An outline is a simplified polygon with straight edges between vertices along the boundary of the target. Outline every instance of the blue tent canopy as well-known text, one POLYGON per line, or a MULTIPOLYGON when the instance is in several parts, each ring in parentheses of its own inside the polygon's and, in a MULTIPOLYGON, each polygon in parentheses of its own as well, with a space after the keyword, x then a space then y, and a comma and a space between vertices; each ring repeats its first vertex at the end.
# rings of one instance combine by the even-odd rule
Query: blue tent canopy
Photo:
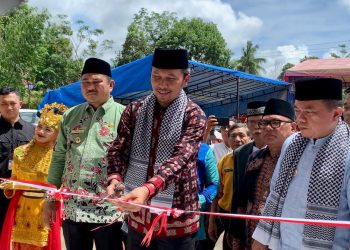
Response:
MULTIPOLYGON (((284 82, 254 75, 234 70, 201 63, 194 61, 190 61, 191 73, 191 77, 186 92, 191 99, 202 107, 206 114, 213 114, 220 117, 226 117, 246 112, 246 103, 253 100, 267 100, 273 97, 279 98, 287 100, 288 94, 289 84, 284 82)), ((116 84, 112 92, 113 97, 119 102, 123 104, 127 104, 134 100, 141 98, 151 93, 151 89, 150 78, 152 55, 145 57, 113 69, 112 76, 116 84)), ((85 102, 80 89, 80 82, 76 82, 47 92, 40 104, 39 109, 43 107, 45 103, 60 102, 69 107, 85 102)))

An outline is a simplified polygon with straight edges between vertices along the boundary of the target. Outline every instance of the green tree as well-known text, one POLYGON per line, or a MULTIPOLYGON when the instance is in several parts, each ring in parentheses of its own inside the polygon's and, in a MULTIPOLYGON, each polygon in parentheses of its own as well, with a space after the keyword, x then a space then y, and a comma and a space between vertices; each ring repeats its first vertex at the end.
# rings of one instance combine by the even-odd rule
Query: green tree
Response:
POLYGON ((216 25, 212 23, 208 23, 198 18, 190 19, 185 18, 180 20, 176 17, 174 13, 165 12, 159 13, 154 12, 148 13, 146 9, 141 9, 135 16, 128 28, 128 32, 122 49, 115 61, 115 65, 121 65, 137 59, 152 53, 156 47, 188 48, 191 59, 197 60, 206 63, 224 66, 228 65, 231 52, 227 47, 224 39, 218 30, 216 25))
POLYGON ((205 22, 201 19, 197 18, 189 19, 184 18, 174 24, 174 26, 157 41, 156 45, 160 47, 185 48, 189 50, 189 57, 194 60, 209 64, 217 65, 226 67, 229 63, 231 52, 228 48, 224 39, 215 24, 210 22, 205 22))
POLYGON ((299 62, 301 63, 307 60, 314 59, 319 59, 319 57, 315 56, 305 56, 301 59, 300 60, 299 62))
POLYGON ((345 44, 338 45, 339 47, 339 52, 335 53, 331 53, 331 56, 334 58, 348 58, 350 57, 350 53, 347 49, 345 44))
POLYGON ((48 20, 42 36, 42 45, 38 51, 40 55, 40 63, 37 64, 36 70, 36 74, 34 78, 37 88, 38 89, 56 88, 71 82, 78 80, 80 76, 80 72, 83 62, 82 58, 73 58, 73 49, 70 37, 73 33, 65 15, 59 15, 53 24, 50 20, 48 20))
POLYGON ((34 84, 37 90, 42 90, 43 94, 48 88, 54 88, 79 80, 83 61, 88 56, 97 56, 102 52, 111 48, 112 42, 108 40, 98 42, 98 37, 104 32, 99 29, 92 29, 80 20, 78 23, 78 30, 75 34, 71 27, 72 24, 67 20, 67 16, 59 15, 53 18, 47 10, 41 11, 35 8, 30 7, 26 4, 22 4, 17 8, 3 16, 0 17, 0 87, 8 85, 16 87, 23 93, 26 89, 26 83, 30 82, 34 84))
POLYGON ((295 65, 291 63, 286 63, 283 67, 280 74, 279 73, 278 79, 283 81, 284 79, 285 72, 290 68, 291 68, 295 65))
POLYGON ((70 38, 72 31, 69 24, 66 20, 66 16, 59 16, 58 21, 52 22, 50 14, 46 11, 39 11, 23 3, 21 6, 1 18, 0 29, 0 84, 14 86, 23 91, 25 87, 24 82, 31 82, 35 84, 41 82, 40 86, 44 89, 57 87, 78 79, 81 66, 81 59, 73 59, 72 55, 73 49, 71 45, 70 38))
POLYGON ((227 66, 227 68, 228 68, 232 69, 237 70, 237 69, 239 65, 239 61, 235 58, 234 59, 233 54, 232 52, 231 58, 227 66))
POLYGON ((74 32, 71 36, 71 41, 73 46, 73 50, 75 59, 78 59, 90 57, 99 57, 105 52, 112 49, 114 42, 111 40, 106 39, 102 41, 99 40, 100 36, 104 34, 104 31, 101 29, 93 29, 82 20, 78 20, 76 23, 78 26, 77 32, 74 32))
POLYGON ((48 12, 34 13, 34 10, 26 5, 22 5, 17 9, 9 13, 5 16, 0 17, 1 18, 0 49, 0 85, 11 85, 22 89, 22 80, 33 77, 35 74, 35 70, 40 61, 41 39, 45 27, 45 23, 49 17, 48 12))
POLYGON ((237 70, 242 71, 244 72, 258 75, 260 71, 264 70, 261 65, 261 64, 266 62, 266 58, 258 58, 256 57, 256 53, 259 47, 258 45, 253 45, 252 41, 247 41, 246 45, 242 50, 242 56, 238 59, 237 64, 237 70))
POLYGON ((131 23, 128 27, 127 35, 125 41, 122 46, 122 49, 114 61, 115 65, 122 65, 140 58, 152 53, 158 41, 163 35, 167 33, 177 20, 174 13, 165 12, 159 13, 153 12, 149 13, 144 7, 138 13, 134 15, 133 21, 131 23))

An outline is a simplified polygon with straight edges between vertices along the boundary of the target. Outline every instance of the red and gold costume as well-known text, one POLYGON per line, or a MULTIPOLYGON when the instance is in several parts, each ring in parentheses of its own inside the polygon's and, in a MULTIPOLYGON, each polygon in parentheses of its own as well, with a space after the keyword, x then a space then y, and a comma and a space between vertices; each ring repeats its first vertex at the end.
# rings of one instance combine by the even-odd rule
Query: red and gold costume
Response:
MULTIPOLYGON (((42 217, 43 207, 45 201, 44 196, 44 191, 39 190, 12 183, 6 183, 4 194, 8 198, 13 198, 7 213, 7 218, 4 225, 1 237, 1 243, 10 246, 2 241, 7 241, 11 233, 12 250, 45 250, 56 248, 48 245, 49 237, 49 229, 44 225, 42 217), (14 221, 9 218, 14 216, 14 221)), ((53 150, 53 146, 45 147, 40 145, 33 139, 27 144, 14 149, 11 180, 28 181, 38 183, 47 183, 47 177, 49 168, 51 161, 53 150)), ((45 105, 41 112, 39 124, 47 126, 56 130, 59 128, 61 115, 67 108, 61 104, 53 103, 55 104, 45 105)))

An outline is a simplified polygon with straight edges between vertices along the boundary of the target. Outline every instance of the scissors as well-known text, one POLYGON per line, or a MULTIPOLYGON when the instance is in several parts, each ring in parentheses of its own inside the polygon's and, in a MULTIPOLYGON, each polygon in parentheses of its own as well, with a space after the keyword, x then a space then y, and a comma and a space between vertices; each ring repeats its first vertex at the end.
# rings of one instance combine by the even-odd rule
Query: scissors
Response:
POLYGON ((122 186, 124 187, 124 183, 122 182, 120 182, 116 184, 114 190, 114 197, 119 195, 123 195, 124 191, 124 188, 121 189, 121 185, 122 186))

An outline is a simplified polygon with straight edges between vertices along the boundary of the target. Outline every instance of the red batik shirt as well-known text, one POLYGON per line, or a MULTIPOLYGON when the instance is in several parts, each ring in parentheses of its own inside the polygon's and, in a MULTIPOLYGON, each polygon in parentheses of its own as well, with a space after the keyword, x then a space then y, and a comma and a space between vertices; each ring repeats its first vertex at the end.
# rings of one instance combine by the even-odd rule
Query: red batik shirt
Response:
MULTIPOLYGON (((153 177, 153 167, 157 150, 157 145, 161 123, 165 112, 159 105, 155 105, 154 119, 153 123, 148 174, 148 181, 145 180, 145 185, 150 191, 149 198, 147 203, 150 204, 149 200, 159 192, 166 189, 171 183, 175 183, 175 187, 172 207, 189 211, 199 211, 197 176, 196 171, 198 150, 203 137, 206 120, 205 114, 198 105, 188 100, 182 125, 182 132, 171 156, 165 163, 161 165, 153 177)), ((129 104, 123 113, 118 128, 118 136, 111 144, 107 153, 107 168, 108 180, 114 179, 123 180, 127 171, 135 124, 140 112, 140 108, 145 101, 142 99, 129 104)), ((179 237, 195 233, 199 227, 199 216, 189 213, 176 218, 168 217, 167 231, 162 233, 157 237, 179 237)), ((136 213, 131 213, 129 217, 129 227, 142 234, 146 233, 156 215, 151 213, 146 209, 141 209, 141 211, 136 213)), ((157 234, 157 226, 155 231, 157 234)))

